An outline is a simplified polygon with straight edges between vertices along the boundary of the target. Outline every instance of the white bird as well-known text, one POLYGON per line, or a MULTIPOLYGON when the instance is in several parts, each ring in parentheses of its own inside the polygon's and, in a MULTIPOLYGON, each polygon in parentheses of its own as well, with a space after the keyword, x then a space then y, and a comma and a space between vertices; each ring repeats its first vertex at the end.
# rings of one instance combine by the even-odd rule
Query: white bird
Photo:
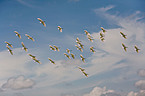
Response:
POLYGON ((42 23, 45 28, 46 26, 45 21, 41 20, 43 19, 37 18, 40 22, 41 23, 42 23))

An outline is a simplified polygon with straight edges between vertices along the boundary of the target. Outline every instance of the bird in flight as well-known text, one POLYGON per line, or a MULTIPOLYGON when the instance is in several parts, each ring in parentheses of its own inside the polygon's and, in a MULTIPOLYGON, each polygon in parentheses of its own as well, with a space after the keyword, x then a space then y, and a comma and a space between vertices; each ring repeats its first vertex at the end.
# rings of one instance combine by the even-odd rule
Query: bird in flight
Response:
POLYGON ((103 27, 102 27, 101 28, 104 34, 106 31, 103 27))
POLYGON ((122 45, 125 51, 127 51, 128 46, 127 48, 122 42, 122 45))
POLYGON ((64 54, 67 58, 71 59, 69 55, 65 53, 64 54))
POLYGON ((139 53, 139 49, 140 50, 136 45, 134 47, 137 53, 139 53))
POLYGON ((21 35, 16 31, 13 31, 17 34, 15 35, 19 37, 19 39, 21 39, 21 35))
POLYGON ((59 25, 58 27, 58 29, 61 33, 62 31, 63 27, 62 29, 59 25))
POLYGON ((41 23, 42 23, 45 28, 46 26, 45 21, 41 20, 43 19, 37 18, 40 22, 41 23))
POLYGON ((85 58, 81 55, 83 54, 80 54, 81 59, 84 63, 85 62, 85 58))
POLYGON ((128 36, 123 33, 124 32, 120 32, 120 34, 121 34, 123 38, 127 39, 127 37, 125 36, 128 36))
POLYGON ((91 34, 86 30, 84 30, 84 31, 87 36, 91 34))
POLYGON ((12 44, 9 43, 5 41, 6 44, 12 48, 13 48, 12 44))
POLYGON ((104 36, 104 35, 101 31, 100 33, 100 38, 103 38, 104 36))
POLYGON ((92 38, 89 34, 88 36, 88 40, 92 42, 93 42, 94 38, 93 40, 92 38))
POLYGON ((33 54, 27 54, 32 58, 36 58, 36 56, 31 55, 33 54))
POLYGON ((28 37, 28 39, 32 39, 30 40, 35 41, 32 37, 27 34, 24 35, 28 37))
POLYGON ((77 42, 81 42, 77 36, 76 41, 77 42))
POLYGON ((11 49, 7 46, 5 46, 9 49, 8 50, 11 54, 12 56, 13 54, 13 53, 11 49))
POLYGON ((54 45, 53 45, 57 51, 60 51, 58 47, 54 45))
POLYGON ((67 49, 66 49, 66 51, 69 55, 71 53, 69 52, 73 50, 67 49))
POLYGON ((83 74, 87 77, 88 77, 88 74, 84 71, 86 70, 80 67, 78 67, 83 74))
POLYGON ((37 58, 32 58, 34 61, 40 64, 41 64, 40 60, 35 59, 37 58))
POLYGON ((84 49, 84 45, 80 42, 77 42, 78 45, 83 49, 84 49))
POLYGON ((22 41, 21 43, 22 45, 22 49, 24 49, 27 53, 28 49, 28 47, 27 49, 22 41))
POLYGON ((52 59, 48 58, 50 62, 50 63, 55 64, 55 63, 52 59))
POLYGON ((76 49, 79 50, 82 52, 84 51, 77 45, 74 45, 78 48, 76 49))
POLYGON ((94 47, 90 47, 90 52, 96 53, 95 52, 94 47))
POLYGON ((53 46, 49 45, 50 49, 56 51, 56 50, 53 46))
POLYGON ((74 59, 75 59, 75 55, 71 53, 71 57, 74 59))

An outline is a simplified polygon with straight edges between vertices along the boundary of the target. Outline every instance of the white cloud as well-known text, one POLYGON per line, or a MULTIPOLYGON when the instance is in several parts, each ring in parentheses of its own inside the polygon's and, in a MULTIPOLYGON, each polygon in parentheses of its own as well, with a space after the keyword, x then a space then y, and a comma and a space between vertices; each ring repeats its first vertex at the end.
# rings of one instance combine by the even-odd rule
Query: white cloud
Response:
POLYGON ((132 92, 134 91, 129 92, 127 96, 145 96, 145 90, 141 90, 138 92, 132 92))
POLYGON ((135 85, 135 86, 141 90, 145 90, 145 80, 140 80, 136 82, 135 85))
POLYGON ((89 94, 85 94, 82 96, 122 96, 114 92, 116 91, 113 90, 106 90, 106 87, 102 88, 98 87, 95 87, 89 94))
POLYGON ((23 0, 17 0, 19 3, 29 7, 34 7, 34 6, 30 4, 23 0))
POLYGON ((144 77, 145 77, 145 69, 140 69, 137 73, 139 76, 144 77))
POLYGON ((11 77, 11 78, 7 80, 7 82, 2 85, 2 88, 5 89, 10 89, 14 90, 23 89, 32 88, 35 84, 35 82, 34 81, 30 79, 26 79, 25 77, 21 75, 22 76, 15 77, 11 77))

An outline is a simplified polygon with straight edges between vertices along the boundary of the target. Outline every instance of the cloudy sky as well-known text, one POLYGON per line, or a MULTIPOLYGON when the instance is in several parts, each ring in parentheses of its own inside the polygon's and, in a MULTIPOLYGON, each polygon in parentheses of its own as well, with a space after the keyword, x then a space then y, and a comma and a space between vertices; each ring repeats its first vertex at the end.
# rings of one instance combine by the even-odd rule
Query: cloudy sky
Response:
POLYGON ((72 0, 0 0, 0 32, 1 30, 0 40, 0 96, 70 96, 145 96, 145 23, 145 0, 72 0), (84 46, 83 53, 76 48, 77 43, 75 42, 77 37, 78 37, 84 46), (71 53, 75 54, 75 59, 69 59, 64 56, 67 48, 71 50, 71 53), (5 40, 14 46, 12 49, 13 55, 10 54, 6 46, 5 40), (102 32, 101 27, 103 27, 106 31, 103 43, 100 39, 100 32, 102 32), (50 50, 49 45, 55 45, 60 48, 60 52, 50 50), (88 40, 84 30, 87 30, 91 35, 93 39, 93 43, 88 40), (34 55, 41 63, 40 65, 32 59, 28 54, 34 55), (78 68, 78 66, 85 69, 85 73, 89 74, 87 78, 78 68), (22 48, 21 42, 23 41, 29 52, 25 52, 22 48), (40 18, 45 21, 46 27, 43 26, 36 18, 40 18), (13 31, 19 32, 22 38, 20 40, 13 31), (25 34, 29 35, 35 39, 34 42, 26 37, 25 34), (128 47, 126 53, 122 46, 122 42, 128 47), (127 39, 125 39, 121 36, 120 31, 127 35, 127 39), (63 28, 63 32, 59 32, 56 26, 60 26, 63 28), (85 62, 81 62, 80 53, 84 56, 85 62), (48 57, 55 61, 55 65, 49 62, 48 57), (94 46, 95 53, 90 52, 90 47, 94 46), (136 45, 139 49, 139 53, 136 52, 134 46, 136 45))

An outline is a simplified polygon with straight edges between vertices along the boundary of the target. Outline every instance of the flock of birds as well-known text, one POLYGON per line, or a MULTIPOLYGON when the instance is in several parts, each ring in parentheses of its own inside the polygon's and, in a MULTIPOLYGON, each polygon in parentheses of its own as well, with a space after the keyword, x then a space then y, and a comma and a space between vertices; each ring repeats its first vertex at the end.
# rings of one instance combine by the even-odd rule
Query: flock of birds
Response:
MULTIPOLYGON (((78 37, 77 36, 76 41, 77 45, 75 45, 77 49, 78 50, 82 52, 83 52, 84 46, 81 41, 80 41, 78 37)), ((75 59, 75 55, 72 53, 70 52, 73 50, 67 49, 66 48, 66 53, 64 53, 65 57, 67 57, 69 59, 75 59)), ((101 26, 102 31, 100 33, 100 39, 103 43, 105 39, 105 36, 106 30, 102 27, 101 26)), ((13 55, 13 53, 11 49, 12 48, 13 48, 12 44, 8 43, 10 42, 5 41, 6 45, 7 48, 11 55, 13 55)), ((93 38, 90 33, 86 30, 84 30, 85 33, 89 41, 93 42, 94 39, 93 38)), ((41 64, 40 60, 37 59, 36 56, 32 55, 33 54, 28 54, 32 59, 33 60, 38 63, 41 64)), ((58 47, 54 45, 52 46, 53 45, 49 45, 50 49, 51 50, 56 51, 60 51, 59 47, 58 47)), ((84 71, 86 70, 78 66, 78 70, 79 68, 81 72, 87 77, 88 77, 88 74, 84 71)), ((22 48, 24 50, 27 52, 28 52, 28 48, 25 46, 23 42, 21 42, 22 48)), ((45 21, 41 20, 43 19, 37 18, 44 27, 46 27, 45 21)), ((33 38, 27 34, 24 35, 28 37, 28 39, 29 39, 33 41, 35 41, 34 38, 33 38)), ((92 45, 90 48, 90 52, 96 53, 95 52, 94 48, 95 49, 92 45)), ((122 46, 125 51, 127 51, 127 47, 128 48, 123 42, 122 45, 122 46)), ((19 39, 21 39, 21 35, 16 31, 13 32, 16 33, 16 37, 17 35, 19 39)), ((126 35, 122 32, 120 32, 121 36, 126 39, 127 39, 126 35)), ((80 59, 81 57, 82 62, 85 62, 85 59, 81 53, 80 55, 80 59)), ((134 47, 136 52, 139 53, 139 49, 140 50, 136 45, 134 47)), ((55 61, 50 58, 47 59, 53 64, 55 64, 55 61)), ((63 28, 59 26, 58 25, 58 29, 61 33, 63 28)))

